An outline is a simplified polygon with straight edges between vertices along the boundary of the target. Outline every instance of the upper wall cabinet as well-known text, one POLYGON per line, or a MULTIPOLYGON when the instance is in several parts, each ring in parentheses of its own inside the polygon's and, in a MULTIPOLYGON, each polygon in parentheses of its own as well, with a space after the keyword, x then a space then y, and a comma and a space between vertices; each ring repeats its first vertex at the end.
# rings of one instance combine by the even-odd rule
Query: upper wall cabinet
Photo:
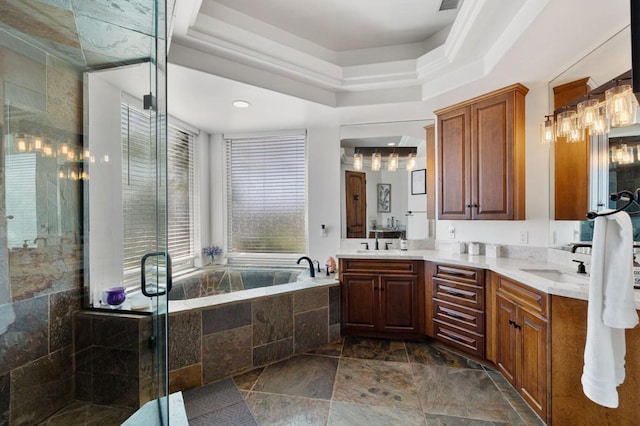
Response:
POLYGON ((520 84, 515 84, 479 97, 436 111, 438 118, 437 128, 438 194, 438 219, 463 220, 525 220, 525 99, 528 89, 520 84))

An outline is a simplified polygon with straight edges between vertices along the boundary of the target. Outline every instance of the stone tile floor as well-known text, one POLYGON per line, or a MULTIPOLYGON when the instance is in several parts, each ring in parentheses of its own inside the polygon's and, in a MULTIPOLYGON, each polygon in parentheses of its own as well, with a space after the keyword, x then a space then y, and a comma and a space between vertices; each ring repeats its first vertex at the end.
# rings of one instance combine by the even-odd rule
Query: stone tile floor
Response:
POLYGON ((425 343, 354 338, 347 338, 343 341, 235 377, 184 393, 187 414, 191 425, 215 425, 222 424, 245 425, 442 425, 544 425, 510 385, 496 372, 433 343, 425 343))
MULTIPOLYGON (((410 342, 346 337, 340 342, 231 378, 184 392, 185 406, 190 425, 382 425, 451 425, 545 425, 499 373, 431 342, 410 342)), ((74 403, 42 424, 50 426, 65 425, 118 425, 131 414, 126 410, 79 403, 74 403)))

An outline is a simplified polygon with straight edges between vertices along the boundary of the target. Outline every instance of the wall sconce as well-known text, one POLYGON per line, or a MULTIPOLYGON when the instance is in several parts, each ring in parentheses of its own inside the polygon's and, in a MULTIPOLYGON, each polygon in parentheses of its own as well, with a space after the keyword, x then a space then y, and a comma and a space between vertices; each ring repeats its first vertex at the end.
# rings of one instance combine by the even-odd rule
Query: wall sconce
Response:
POLYGON ((359 171, 361 171, 363 167, 363 155, 360 153, 355 153, 354 156, 354 160, 353 164, 354 170, 359 171))
POLYGON ((557 122, 556 133, 558 137, 568 137, 571 131, 575 124, 576 118, 576 112, 571 110, 567 111, 564 111, 558 114, 557 118, 557 122))
POLYGON ((399 158, 398 153, 390 153, 388 159, 387 170, 393 172, 397 171, 399 158))
POLYGON ((413 171, 416 167, 416 154, 414 153, 409 153, 406 160, 406 170, 409 171, 413 171))
POLYGON ((17 148, 18 152, 26 152, 27 150, 27 143, 25 138, 23 137, 25 136, 22 136, 17 139, 17 148))
POLYGON ((381 154, 377 152, 373 153, 372 156, 371 171, 378 171, 381 169, 381 165, 382 161, 381 154))
POLYGON ((584 101, 577 104, 577 108, 578 122, 579 127, 583 129, 590 129, 594 124, 599 114, 599 101, 596 99, 588 99, 584 101))
POLYGON ((33 149, 37 151, 42 151, 43 147, 43 143, 42 138, 38 137, 35 137, 33 143, 33 149))

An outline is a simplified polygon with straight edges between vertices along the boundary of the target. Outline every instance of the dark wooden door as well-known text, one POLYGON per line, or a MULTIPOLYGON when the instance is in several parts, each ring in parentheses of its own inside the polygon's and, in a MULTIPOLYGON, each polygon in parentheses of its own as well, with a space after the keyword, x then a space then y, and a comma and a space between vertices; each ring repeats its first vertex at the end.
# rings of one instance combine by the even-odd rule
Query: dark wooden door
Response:
POLYGON ((381 329, 385 331, 397 331, 418 333, 418 301, 417 286, 418 288, 417 276, 402 276, 382 275, 379 290, 381 306, 381 329))
POLYGON ((514 302, 505 298, 498 294, 497 299, 496 337, 497 343, 496 364, 499 370, 508 381, 515 386, 517 363, 516 353, 517 349, 516 340, 516 328, 512 325, 516 320, 516 306, 514 302))
POLYGON ((470 171, 471 165, 470 150, 469 107, 463 107, 438 116, 438 219, 470 219, 471 190, 470 183, 470 171))
POLYGON ((343 274, 341 290, 342 292, 342 306, 343 324, 346 331, 374 331, 377 329, 379 314, 378 287, 379 289, 379 276, 371 274, 343 274))
POLYGON ((520 348, 521 353, 518 357, 521 365, 517 375, 518 390, 531 407, 535 409, 542 419, 546 419, 547 412, 548 376, 547 362, 548 344, 548 328, 546 320, 522 309, 518 309, 518 319, 517 323, 520 327, 518 331, 521 343, 520 348))
POLYGON ((513 146, 513 93, 506 93, 471 105, 471 151, 472 201, 471 215, 473 219, 483 219, 504 220, 513 219, 513 163, 514 159, 513 146))
POLYGON ((346 171, 345 174, 346 213, 346 222, 347 238, 367 238, 366 231, 366 173, 362 172, 346 171))

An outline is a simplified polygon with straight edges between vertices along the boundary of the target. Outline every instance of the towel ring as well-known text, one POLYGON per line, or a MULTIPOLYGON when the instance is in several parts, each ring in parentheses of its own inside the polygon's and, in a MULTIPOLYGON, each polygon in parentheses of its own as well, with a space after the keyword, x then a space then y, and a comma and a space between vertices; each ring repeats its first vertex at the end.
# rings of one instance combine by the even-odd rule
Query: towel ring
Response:
MULTIPOLYGON (((634 191, 625 190, 610 194, 610 200, 616 202, 624 199, 628 200, 625 205, 615 210, 604 213, 599 213, 594 211, 590 211, 585 215, 588 219, 592 220, 598 217, 611 215, 627 209, 629 207, 634 203, 640 204, 640 188, 638 188, 634 191)), ((631 212, 630 215, 638 214, 639 212, 631 212)))

